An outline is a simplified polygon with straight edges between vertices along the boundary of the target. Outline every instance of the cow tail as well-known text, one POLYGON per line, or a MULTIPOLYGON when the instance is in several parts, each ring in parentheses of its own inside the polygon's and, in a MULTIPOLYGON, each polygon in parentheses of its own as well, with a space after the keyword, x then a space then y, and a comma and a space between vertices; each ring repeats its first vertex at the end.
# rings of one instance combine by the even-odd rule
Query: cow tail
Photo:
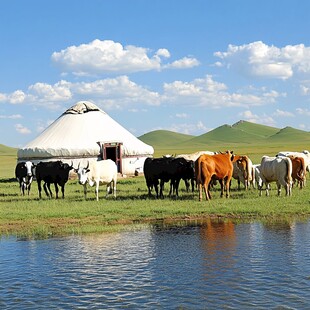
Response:
POLYGON ((203 183, 201 181, 201 161, 198 159, 200 158, 198 158, 195 163, 195 168, 196 172, 195 170, 196 178, 196 185, 203 183))
POLYGON ((301 160, 302 158, 301 163, 301 165, 299 171, 298 170, 297 175, 300 179, 304 179, 303 178, 305 174, 306 169, 304 160, 303 159, 302 157, 301 160))
POLYGON ((292 163, 291 159, 287 158, 284 159, 286 159, 287 169, 287 181, 290 185, 292 182, 292 163))

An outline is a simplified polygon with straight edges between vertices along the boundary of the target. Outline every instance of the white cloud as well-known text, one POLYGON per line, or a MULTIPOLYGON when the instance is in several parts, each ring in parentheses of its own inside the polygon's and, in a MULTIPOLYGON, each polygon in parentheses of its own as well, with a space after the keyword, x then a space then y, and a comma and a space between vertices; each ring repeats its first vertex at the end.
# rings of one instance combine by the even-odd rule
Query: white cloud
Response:
POLYGON ((270 126, 275 126, 276 124, 275 120, 271 117, 265 114, 265 113, 262 115, 253 114, 249 109, 238 114, 241 118, 245 120, 253 123, 264 124, 270 126))
POLYGON ((29 87, 29 90, 33 97, 33 100, 37 100, 41 102, 49 102, 66 101, 72 98, 72 95, 70 89, 71 83, 70 83, 66 81, 62 80, 53 85, 52 85, 45 83, 39 83, 39 82, 29 87))
POLYGON ((186 113, 178 113, 174 116, 176 116, 176 118, 183 118, 184 119, 189 117, 190 116, 186 113))
POLYGON ((277 98, 284 95, 274 91, 267 92, 265 89, 255 90, 255 93, 229 93, 226 85, 222 83, 214 81, 212 77, 208 75, 203 79, 196 79, 190 82, 175 81, 175 82, 164 84, 164 90, 163 99, 169 102, 187 105, 202 106, 213 108, 232 107, 241 107, 258 106, 273 103, 275 102, 277 98))
POLYGON ((75 95, 86 97, 95 98, 103 103, 105 107, 109 107, 120 108, 126 105, 136 103, 151 105, 160 105, 160 94, 156 92, 151 91, 133 82, 126 76, 121 76, 116 78, 112 79, 97 80, 93 82, 87 83, 86 82, 73 84, 72 83, 71 88, 75 95))
MULTIPOLYGON (((154 70, 159 70, 163 68, 162 62, 164 58, 170 58, 170 52, 166 49, 162 48, 158 49, 152 56, 150 49, 131 45, 124 46, 120 43, 109 40, 104 40, 102 41, 97 39, 87 44, 82 44, 78 46, 71 46, 58 52, 54 52, 51 57, 53 62, 61 67, 66 72, 71 72, 76 75, 81 76, 88 76, 106 73, 127 73, 154 70)), ((198 61, 193 58, 185 58, 175 61, 171 66, 175 68, 187 68, 198 64, 198 61)))
POLYGON ((185 57, 183 58, 175 61, 170 64, 167 65, 163 68, 172 68, 176 69, 191 68, 199 65, 200 64, 198 60, 194 58, 185 57))
POLYGON ((276 108, 276 112, 273 113, 274 116, 283 117, 294 117, 294 114, 290 112, 277 109, 276 108))
POLYGON ((21 124, 16 124, 15 127, 16 131, 20 133, 21 134, 30 134, 31 132, 31 130, 26 127, 25 127, 21 124))
POLYGON ((296 111, 298 114, 303 115, 310 116, 310 110, 308 109, 297 108, 296 111))
POLYGON ((238 71, 242 74, 250 76, 281 79, 285 80, 292 77, 295 73, 300 72, 310 74, 310 47, 306 47, 302 44, 291 46, 293 45, 288 45, 282 48, 280 48, 273 46, 268 46, 261 41, 257 41, 252 43, 239 46, 229 45, 226 52, 218 52, 214 53, 215 56, 221 58, 223 62, 225 62, 228 67, 238 71))

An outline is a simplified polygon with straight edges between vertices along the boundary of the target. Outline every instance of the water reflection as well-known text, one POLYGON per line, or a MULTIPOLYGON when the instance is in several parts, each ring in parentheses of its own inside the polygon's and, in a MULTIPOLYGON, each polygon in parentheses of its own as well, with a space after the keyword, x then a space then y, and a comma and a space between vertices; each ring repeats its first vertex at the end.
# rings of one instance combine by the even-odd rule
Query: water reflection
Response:
POLYGON ((310 308, 310 253, 309 240, 310 222, 248 223, 237 223, 219 220, 213 221, 209 220, 175 223, 160 222, 140 231, 77 236, 58 239, 16 242, 14 238, 0 239, 0 309, 31 309, 35 308, 64 309, 70 308, 115 309, 131 308, 136 309, 207 309, 289 308, 304 309, 310 308))

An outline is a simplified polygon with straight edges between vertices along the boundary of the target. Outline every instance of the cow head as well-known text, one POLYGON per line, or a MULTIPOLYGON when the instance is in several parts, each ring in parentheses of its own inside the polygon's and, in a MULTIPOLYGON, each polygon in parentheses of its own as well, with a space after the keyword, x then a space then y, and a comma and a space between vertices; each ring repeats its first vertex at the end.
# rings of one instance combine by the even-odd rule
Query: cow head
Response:
POLYGON ((80 162, 77 169, 75 169, 73 170, 77 173, 79 181, 80 184, 83 185, 87 182, 88 176, 88 172, 90 171, 89 166, 89 161, 86 167, 80 167, 80 162))
POLYGON ((35 167, 35 166, 32 162, 28 161, 24 163, 27 173, 28 178, 29 177, 32 177, 33 175, 33 170, 35 167))

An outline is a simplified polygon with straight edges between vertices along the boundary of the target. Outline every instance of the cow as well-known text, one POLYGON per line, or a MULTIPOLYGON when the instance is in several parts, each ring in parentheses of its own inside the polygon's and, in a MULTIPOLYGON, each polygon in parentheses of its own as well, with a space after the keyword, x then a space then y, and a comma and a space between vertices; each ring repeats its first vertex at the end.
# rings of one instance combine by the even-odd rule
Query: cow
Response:
POLYGON ((107 185, 107 189, 106 196, 108 196, 111 192, 116 199, 116 190, 117 176, 118 172, 116 163, 110 159, 105 160, 95 161, 88 163, 86 167, 80 167, 80 163, 75 171, 78 176, 79 183, 84 186, 84 194, 85 200, 87 197, 87 182, 91 187, 96 185, 96 190, 95 188, 96 196, 96 200, 99 201, 99 185, 104 184, 102 185, 107 185))
POLYGON ((233 172, 233 164, 234 156, 232 151, 226 151, 225 153, 221 153, 212 155, 205 154, 200 156, 195 162, 195 170, 196 180, 199 190, 199 201, 202 201, 202 188, 204 189, 206 200, 211 200, 210 188, 210 184, 211 180, 216 179, 220 181, 221 187, 221 197, 223 197, 225 187, 226 193, 226 197, 228 198, 230 194, 230 184, 233 172))
POLYGON ((170 181, 170 189, 169 196, 175 192, 177 198, 178 194, 179 183, 182 178, 186 183, 190 179, 192 183, 192 187, 194 187, 194 161, 189 161, 183 158, 166 157, 160 158, 150 158, 150 157, 145 160, 143 170, 148 190, 148 195, 151 196, 151 192, 154 186, 156 194, 156 198, 164 198, 163 191, 164 183, 170 181))
MULTIPOLYGON (((261 160, 260 169, 262 182, 266 187, 266 196, 269 196, 269 183, 276 182, 278 191, 278 197, 281 192, 281 185, 285 188, 287 197, 291 195, 292 185, 292 176, 291 178, 292 170, 292 164, 291 160, 287 157, 277 156, 279 157, 271 157, 264 155, 261 160)), ((262 191, 263 185, 260 188, 260 196, 262 195, 262 191)))
POLYGON ((296 181, 300 188, 301 189, 302 189, 304 185, 306 177, 306 167, 304 157, 295 156, 293 155, 286 156, 291 159, 292 163, 292 175, 293 185, 296 181))
POLYGON ((25 195, 25 190, 27 190, 29 196, 30 191, 32 182, 33 180, 33 170, 35 167, 34 162, 33 164, 30 160, 25 162, 21 162, 17 163, 15 170, 15 176, 19 183, 20 191, 22 195, 25 195))
MULTIPOLYGON (((304 162, 306 167, 306 171, 310 172, 310 152, 306 150, 305 150, 301 152, 291 151, 285 151, 277 152, 279 153, 275 156, 291 156, 302 157, 304 158, 304 162)), ((305 186, 306 184, 306 175, 305 177, 302 186, 305 186)))
POLYGON ((56 193, 56 199, 58 199, 58 184, 61 188, 62 193, 62 197, 64 200, 64 189, 65 185, 69 178, 69 173, 73 168, 72 162, 70 165, 59 160, 60 161, 43 162, 39 162, 36 167, 36 178, 38 186, 39 198, 42 199, 41 193, 42 189, 41 184, 42 180, 44 183, 43 187, 46 194, 51 199, 53 195, 49 185, 54 184, 55 189, 56 193))
POLYGON ((187 160, 192 160, 194 162, 198 159, 200 155, 208 154, 210 155, 214 155, 215 153, 216 152, 208 151, 197 151, 197 152, 189 154, 180 154, 175 156, 175 158, 183 158, 187 160))
MULTIPOLYGON (((253 173, 252 166, 253 166, 252 162, 248 156, 244 155, 235 155, 234 161, 233 164, 233 173, 232 177, 238 181, 238 188, 240 191, 240 183, 244 184, 246 191, 250 186, 250 184, 253 184, 253 173)), ((253 185, 254 189, 256 187, 253 185)))

